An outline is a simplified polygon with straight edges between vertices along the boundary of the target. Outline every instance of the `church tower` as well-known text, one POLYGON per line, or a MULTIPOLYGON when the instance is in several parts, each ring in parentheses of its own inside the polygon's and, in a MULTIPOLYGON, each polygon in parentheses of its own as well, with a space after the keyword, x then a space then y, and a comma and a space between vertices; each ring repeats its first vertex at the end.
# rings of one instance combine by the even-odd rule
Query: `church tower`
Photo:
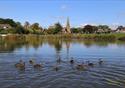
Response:
POLYGON ((66 29, 67 33, 71 33, 70 26, 69 18, 67 18, 67 20, 66 29))

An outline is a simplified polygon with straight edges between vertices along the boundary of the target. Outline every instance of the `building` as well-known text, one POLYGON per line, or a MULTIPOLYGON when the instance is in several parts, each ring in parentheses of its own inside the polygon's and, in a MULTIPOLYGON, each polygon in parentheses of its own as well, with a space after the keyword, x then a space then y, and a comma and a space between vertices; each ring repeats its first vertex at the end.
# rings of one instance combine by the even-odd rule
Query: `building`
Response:
POLYGON ((11 29, 12 27, 8 24, 0 24, 0 29, 11 29))
POLYGON ((115 31, 118 33, 125 33, 125 27, 123 29, 119 29, 115 31))
POLYGON ((70 25, 69 18, 67 18, 66 27, 63 28, 62 32, 65 33, 71 33, 70 25))

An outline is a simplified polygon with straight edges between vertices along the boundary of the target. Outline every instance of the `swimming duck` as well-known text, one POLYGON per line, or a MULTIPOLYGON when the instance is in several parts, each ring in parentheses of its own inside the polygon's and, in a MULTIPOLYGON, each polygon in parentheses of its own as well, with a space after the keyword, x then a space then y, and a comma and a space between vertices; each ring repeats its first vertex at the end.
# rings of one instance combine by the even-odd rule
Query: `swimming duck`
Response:
POLYGON ((74 64, 73 56, 70 61, 71 64, 74 64))
POLYGON ((24 60, 20 60, 19 62, 15 64, 15 67, 19 69, 25 69, 25 62, 22 61, 24 60))
POLYGON ((93 67, 94 65, 95 64, 89 61, 87 61, 87 65, 93 67))
POLYGON ((55 61, 58 63, 60 63, 62 61, 60 57, 55 61))
POLYGON ((56 65, 54 68, 55 71, 58 71, 59 69, 58 65, 57 67, 56 65))
POLYGON ((82 64, 78 64, 76 67, 76 69, 80 70, 84 69, 84 66, 82 64))
POLYGON ((76 69, 81 70, 83 70, 87 68, 87 65, 83 63, 82 64, 78 64, 76 67, 76 69))
POLYGON ((34 64, 35 63, 34 60, 29 60, 30 65, 31 64, 34 64))
POLYGON ((40 64, 34 64, 33 67, 36 68, 41 68, 43 66, 40 64))
POLYGON ((101 65, 102 65, 104 61, 101 59, 100 58, 98 62, 100 66, 101 65))

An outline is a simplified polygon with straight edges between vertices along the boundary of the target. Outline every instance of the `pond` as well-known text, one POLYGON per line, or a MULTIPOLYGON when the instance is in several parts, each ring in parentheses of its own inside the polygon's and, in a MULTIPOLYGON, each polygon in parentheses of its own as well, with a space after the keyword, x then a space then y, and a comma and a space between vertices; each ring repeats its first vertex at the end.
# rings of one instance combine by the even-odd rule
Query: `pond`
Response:
POLYGON ((0 87, 3 88, 124 88, 125 86, 125 42, 117 41, 86 41, 74 39, 46 39, 35 37, 26 38, 27 38, 21 39, 9 38, 1 39, 0 44, 0 87), (86 61, 91 61, 89 62, 94 63, 94 67, 89 67, 85 70, 80 70, 76 69, 76 66, 81 63, 86 63, 86 61), (20 70, 15 67, 15 65, 20 59, 24 61, 26 66, 25 70, 20 70), (28 61, 32 59, 37 63, 41 63, 42 67, 39 69, 34 68, 28 61), (101 58, 103 60, 103 64, 99 65, 97 61, 101 58), (57 64, 56 60, 60 57, 62 62, 58 63, 57 64), (70 65, 70 61, 72 57, 75 63, 70 65), (60 67, 59 68, 58 70, 54 70, 55 65, 56 66, 60 67))

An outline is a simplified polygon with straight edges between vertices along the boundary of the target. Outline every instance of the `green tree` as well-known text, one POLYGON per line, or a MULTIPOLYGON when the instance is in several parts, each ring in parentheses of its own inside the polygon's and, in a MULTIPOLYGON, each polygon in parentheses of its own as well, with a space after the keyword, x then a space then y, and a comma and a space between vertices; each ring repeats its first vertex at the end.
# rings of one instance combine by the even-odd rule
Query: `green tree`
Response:
POLYGON ((39 23, 35 23, 31 25, 31 28, 34 30, 39 30, 39 23))
POLYGON ((108 25, 100 25, 99 24, 98 29, 105 33, 109 33, 111 30, 108 25))
POLYGON ((52 26, 49 27, 47 31, 48 34, 56 34, 61 33, 62 29, 63 28, 59 22, 57 23, 56 23, 52 26))
POLYGON ((27 20, 24 24, 24 28, 27 30, 30 26, 30 24, 27 20))
POLYGON ((24 34, 25 33, 25 29, 24 28, 21 24, 20 22, 15 23, 17 24, 17 25, 16 29, 15 27, 16 33, 20 34, 24 34))
POLYGON ((39 23, 35 23, 31 25, 30 28, 30 33, 37 34, 42 34, 42 32, 43 28, 39 26, 39 23))
POLYGON ((3 29, 0 29, 0 34, 7 34, 8 33, 7 30, 3 29))
POLYGON ((59 22, 55 24, 55 27, 53 33, 54 34, 60 33, 62 31, 62 27, 60 23, 59 22))
POLYGON ((87 26, 84 26, 83 31, 85 33, 97 33, 95 32, 99 29, 95 26, 89 25, 85 25, 87 26))
POLYGON ((13 27, 17 27, 17 25, 15 21, 12 20, 14 19, 4 19, 0 18, 0 24, 8 24, 13 27))
POLYGON ((72 33, 79 33, 80 32, 79 28, 71 28, 72 33))

